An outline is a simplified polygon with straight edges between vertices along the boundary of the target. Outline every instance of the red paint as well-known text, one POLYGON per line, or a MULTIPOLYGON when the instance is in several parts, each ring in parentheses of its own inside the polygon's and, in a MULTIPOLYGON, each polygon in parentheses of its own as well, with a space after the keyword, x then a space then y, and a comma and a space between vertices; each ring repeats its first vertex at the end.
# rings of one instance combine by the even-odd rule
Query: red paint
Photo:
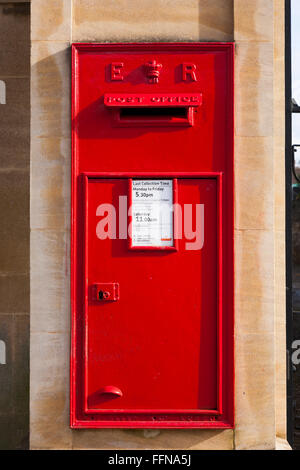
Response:
MULTIPOLYGON (((233 427, 233 45, 228 43, 193 44, 73 44, 72 158, 72 286, 71 426, 75 428, 131 427, 142 428, 227 428, 233 427), (95 234, 100 218, 97 214, 98 205, 112 203, 117 209, 117 234, 119 230, 118 212, 119 196, 131 196, 131 181, 135 179, 171 179, 173 183, 173 199, 181 208, 186 204, 204 204, 204 244, 201 250, 185 250, 188 239, 174 237, 174 247, 132 247, 130 239, 122 238, 100 240, 95 234), (197 106, 188 103, 180 106, 187 109, 186 116, 177 111, 176 98, 198 96, 197 106), (133 97, 144 97, 146 112, 127 112, 133 97), (153 96, 165 97, 164 105, 157 106, 150 101, 153 96), (109 97, 121 97, 120 106, 111 105, 109 97), (168 111, 147 114, 147 109, 158 109, 163 107, 168 111), (107 292, 109 297, 99 299, 99 291, 107 292), (119 70, 123 80, 113 80, 119 70), (180 119, 189 125, 174 126, 180 119), (123 64, 122 69, 112 68, 112 64, 123 64)), ((180 213, 174 212, 174 235, 180 233, 180 213)), ((139 103, 135 108, 144 109, 139 103)))
POLYGON ((172 107, 199 107, 202 103, 202 93, 157 93, 149 94, 145 93, 141 94, 123 93, 110 93, 104 95, 104 104, 108 107, 172 107))
POLYGON ((146 74, 149 83, 154 84, 159 82, 160 72, 160 71, 162 68, 162 64, 156 62, 158 61, 155 60, 151 60, 153 61, 148 62, 145 64, 146 74))
POLYGON ((122 397, 123 395, 122 391, 116 387, 114 386, 108 385, 110 386, 106 386, 99 390, 99 396, 103 397, 105 394, 106 398, 106 399, 110 399, 122 397))
POLYGON ((96 283, 92 288, 91 297, 91 301, 99 302, 110 301, 117 301, 119 298, 119 284, 117 283, 96 283))

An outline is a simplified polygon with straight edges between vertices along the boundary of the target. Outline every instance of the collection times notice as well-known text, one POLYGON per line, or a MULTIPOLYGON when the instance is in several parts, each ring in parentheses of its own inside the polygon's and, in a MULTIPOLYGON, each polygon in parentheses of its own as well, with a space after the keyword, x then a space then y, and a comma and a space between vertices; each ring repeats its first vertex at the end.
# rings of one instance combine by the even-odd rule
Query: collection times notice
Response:
POLYGON ((173 237, 173 180, 149 180, 132 180, 132 246, 141 247, 162 247, 173 246, 174 242, 173 237))

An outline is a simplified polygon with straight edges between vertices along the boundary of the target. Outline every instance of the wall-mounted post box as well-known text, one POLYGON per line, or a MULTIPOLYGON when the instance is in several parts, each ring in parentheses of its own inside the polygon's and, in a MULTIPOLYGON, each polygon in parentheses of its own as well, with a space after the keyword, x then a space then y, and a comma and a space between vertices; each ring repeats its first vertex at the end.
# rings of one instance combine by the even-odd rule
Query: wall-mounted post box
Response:
POLYGON ((72 216, 72 288, 71 426, 77 428, 127 427, 146 428, 227 428, 233 426, 233 45, 228 43, 171 44, 73 44, 73 107, 72 216))

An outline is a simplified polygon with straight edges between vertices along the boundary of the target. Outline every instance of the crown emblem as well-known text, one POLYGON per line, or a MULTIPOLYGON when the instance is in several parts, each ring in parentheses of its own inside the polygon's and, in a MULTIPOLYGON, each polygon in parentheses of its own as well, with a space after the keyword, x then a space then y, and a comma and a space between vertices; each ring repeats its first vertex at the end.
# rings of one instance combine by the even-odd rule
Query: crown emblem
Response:
POLYGON ((158 63, 157 62, 156 60, 152 60, 152 61, 146 63, 145 65, 146 75, 149 83, 155 84, 158 83, 160 74, 160 71, 162 67, 162 64, 158 63))

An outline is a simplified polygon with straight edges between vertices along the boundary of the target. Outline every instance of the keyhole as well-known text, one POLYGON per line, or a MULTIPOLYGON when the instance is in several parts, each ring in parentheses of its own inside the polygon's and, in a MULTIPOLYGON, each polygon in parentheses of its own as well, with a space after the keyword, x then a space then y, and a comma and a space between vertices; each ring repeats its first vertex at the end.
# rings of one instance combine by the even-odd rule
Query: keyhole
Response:
POLYGON ((104 300, 110 297, 110 293, 106 291, 104 291, 100 290, 98 296, 99 294, 99 300, 104 300))
POLYGON ((99 290, 99 300, 103 300, 104 291, 103 293, 102 289, 100 292, 99 290))

